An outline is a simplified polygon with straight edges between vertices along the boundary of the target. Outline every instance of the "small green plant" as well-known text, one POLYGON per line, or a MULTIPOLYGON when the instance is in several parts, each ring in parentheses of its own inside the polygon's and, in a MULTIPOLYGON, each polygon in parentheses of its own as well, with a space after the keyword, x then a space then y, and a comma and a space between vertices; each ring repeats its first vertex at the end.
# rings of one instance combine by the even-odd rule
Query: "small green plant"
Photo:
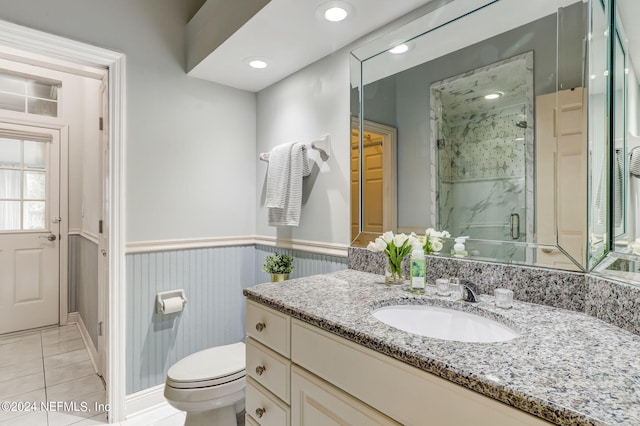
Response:
POLYGON ((264 263, 263 270, 268 273, 275 274, 290 274, 293 270, 293 257, 289 255, 275 253, 275 254, 267 256, 264 263))

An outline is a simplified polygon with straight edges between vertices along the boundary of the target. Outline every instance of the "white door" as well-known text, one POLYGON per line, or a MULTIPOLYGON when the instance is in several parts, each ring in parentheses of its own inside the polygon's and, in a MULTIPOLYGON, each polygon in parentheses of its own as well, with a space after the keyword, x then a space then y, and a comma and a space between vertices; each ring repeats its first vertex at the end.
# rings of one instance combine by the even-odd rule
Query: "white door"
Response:
MULTIPOLYGON (((538 189, 536 201, 536 218, 537 240, 541 244, 558 245, 581 264, 585 264, 586 215, 581 207, 586 205, 586 187, 581 183, 586 182, 586 119, 582 87, 539 96, 536 99, 536 188, 538 189), (579 187, 584 187, 583 191, 575 191, 579 187)), ((537 265, 547 267, 576 270, 578 268, 557 248, 538 248, 537 265)))
POLYGON ((0 123, 0 334, 50 325, 59 323, 59 306, 60 219, 59 215, 60 149, 60 133, 56 130, 44 130, 40 128, 0 123))

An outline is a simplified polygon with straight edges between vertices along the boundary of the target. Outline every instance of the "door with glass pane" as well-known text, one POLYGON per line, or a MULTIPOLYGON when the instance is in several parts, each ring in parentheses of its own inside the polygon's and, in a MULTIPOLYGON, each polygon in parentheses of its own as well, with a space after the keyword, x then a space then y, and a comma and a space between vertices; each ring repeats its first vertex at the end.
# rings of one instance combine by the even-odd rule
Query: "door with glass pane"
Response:
POLYGON ((59 187, 60 139, 58 131, 0 123, 0 334, 59 323, 59 235, 60 231, 59 202, 59 187))

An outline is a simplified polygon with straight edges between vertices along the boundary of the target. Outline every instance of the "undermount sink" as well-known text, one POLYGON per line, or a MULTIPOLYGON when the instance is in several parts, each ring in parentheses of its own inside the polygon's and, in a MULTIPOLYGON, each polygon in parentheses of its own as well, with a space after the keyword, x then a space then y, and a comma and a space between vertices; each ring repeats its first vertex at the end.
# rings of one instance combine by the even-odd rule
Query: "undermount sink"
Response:
POLYGON ((373 311, 373 316, 380 321, 393 327, 407 332, 438 339, 463 342, 480 342, 484 343, 508 341, 519 336, 517 332, 511 328, 494 320, 466 312, 440 307, 424 305, 399 305, 380 308, 373 311))

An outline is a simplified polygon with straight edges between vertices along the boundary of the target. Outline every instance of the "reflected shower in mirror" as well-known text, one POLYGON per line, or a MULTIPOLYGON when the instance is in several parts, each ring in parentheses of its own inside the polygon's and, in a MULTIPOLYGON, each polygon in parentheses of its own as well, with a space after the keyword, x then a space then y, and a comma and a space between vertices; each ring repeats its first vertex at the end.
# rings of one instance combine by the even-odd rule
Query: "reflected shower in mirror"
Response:
MULTIPOLYGON (((352 116, 361 120, 352 127, 359 132, 365 121, 379 123, 397 129, 396 161, 398 182, 391 189, 398 207, 393 211, 396 227, 381 229, 422 234, 426 228, 447 229, 454 237, 470 235, 467 245, 469 255, 477 259, 569 269, 585 269, 587 262, 587 168, 588 160, 587 129, 586 52, 588 5, 581 1, 540 0, 503 0, 496 2, 475 0, 434 4, 432 12, 352 52, 352 116), (389 49, 401 43, 407 44, 406 52, 398 55, 389 49)), ((367 229, 363 187, 354 183, 351 190, 358 190, 360 211, 352 218, 352 245, 361 247, 378 235, 367 229)), ((352 158, 352 165, 362 166, 365 141, 360 137, 359 158, 352 158)), ((453 241, 446 241, 442 254, 449 253, 453 241)), ((383 205, 388 207, 387 193, 383 192, 383 205)))

